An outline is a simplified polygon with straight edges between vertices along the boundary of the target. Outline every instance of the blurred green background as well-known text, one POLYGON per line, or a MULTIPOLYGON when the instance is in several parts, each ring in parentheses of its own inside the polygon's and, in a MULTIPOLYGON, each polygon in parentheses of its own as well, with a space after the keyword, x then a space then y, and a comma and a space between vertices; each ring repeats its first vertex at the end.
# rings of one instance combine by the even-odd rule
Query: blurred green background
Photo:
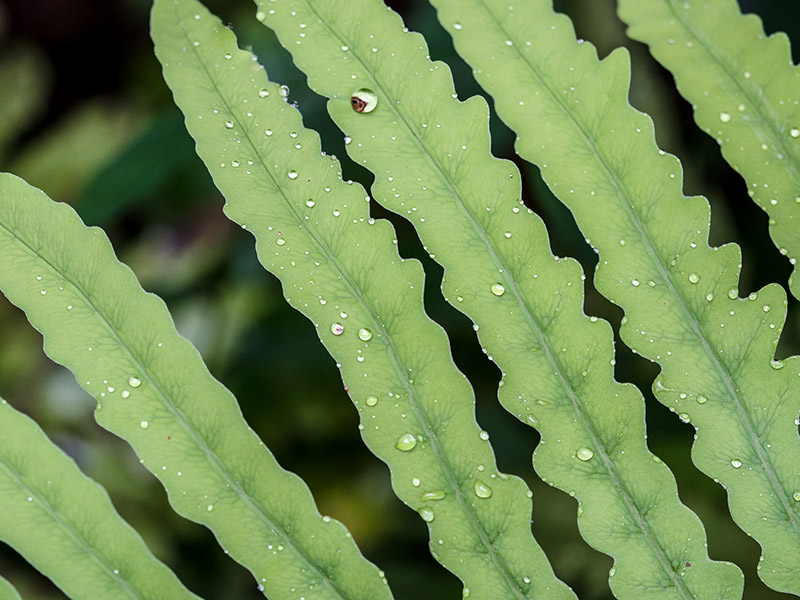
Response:
MULTIPOLYGON (((257 264, 252 236, 229 222, 220 211, 223 201, 198 158, 160 73, 148 34, 149 1, 139 0, 0 0, 0 170, 16 173, 57 200, 73 204, 87 224, 104 227, 122 260, 132 267, 145 287, 167 301, 180 332, 199 348, 213 374, 234 392, 248 421, 284 465, 308 481, 322 512, 346 523, 365 555, 384 569, 397 599, 460 598, 460 582, 429 557, 425 524, 392 495, 387 468, 361 445, 356 416, 331 357, 321 348, 310 322, 284 304, 278 282, 257 264)), ((143 469, 128 446, 96 425, 91 414, 96 403, 77 386, 73 376, 44 357, 41 340, 19 311, 0 296, 0 395, 29 415, 94 478, 105 486, 117 508, 190 589, 208 599, 262 598, 251 575, 224 555, 208 531, 173 514, 158 482, 143 469)), ((750 202, 742 179, 721 160, 716 143, 694 127, 689 105, 677 96, 670 76, 654 63, 643 46, 627 40, 610 0, 561 0, 555 6, 573 17, 578 36, 595 44, 601 57, 621 45, 633 53, 632 105, 654 116, 659 146, 683 159, 686 194, 706 194, 712 205, 712 244, 736 241, 743 248, 742 296, 770 282, 786 283, 790 266, 768 239, 766 215, 750 202)), ((529 462, 538 435, 505 412, 495 400, 500 371, 482 354, 469 321, 443 302, 439 291, 441 269, 430 261, 407 222, 373 205, 373 215, 395 222, 402 256, 419 258, 427 269, 426 310, 450 333, 454 360, 474 384, 479 424, 491 434, 501 470, 524 477, 534 491, 534 532, 557 572, 585 600, 612 598, 606 580, 612 560, 583 544, 576 527, 576 501, 537 480, 529 462)), ((755 575, 759 546, 734 526, 727 515, 724 491, 694 468, 688 458, 693 430, 652 399, 649 388, 658 368, 617 344, 617 378, 637 383, 646 395, 650 447, 675 470, 683 501, 701 515, 708 530, 711 557, 735 561, 747 571, 745 599, 789 598, 765 588, 755 575)), ((369 186, 373 176, 345 157, 342 133, 330 122, 322 99, 310 92, 287 54, 255 19, 251 0, 208 0, 207 5, 233 27, 243 47, 252 48, 274 81, 288 85, 306 123, 321 133, 324 151, 343 159, 343 176, 369 186)), ((597 260, 568 213, 547 191, 535 168, 513 155, 513 135, 492 115, 493 151, 518 163, 525 182, 524 200, 548 223, 554 253, 579 259, 590 276, 597 260)), ((461 99, 481 92, 427 3, 409 0, 388 3, 403 16, 409 28, 425 34, 433 57, 450 63, 461 99)), ((65 597, 9 548, 0 543, 0 573, 16 585, 24 597, 46 600, 65 597)), ((768 34, 780 28, 800 40, 800 4, 791 0, 741 1, 743 10, 762 14, 768 34)), ((790 299, 788 320, 777 357, 800 353, 800 306, 790 299)), ((618 325, 622 312, 596 295, 588 278, 586 310, 618 325)))

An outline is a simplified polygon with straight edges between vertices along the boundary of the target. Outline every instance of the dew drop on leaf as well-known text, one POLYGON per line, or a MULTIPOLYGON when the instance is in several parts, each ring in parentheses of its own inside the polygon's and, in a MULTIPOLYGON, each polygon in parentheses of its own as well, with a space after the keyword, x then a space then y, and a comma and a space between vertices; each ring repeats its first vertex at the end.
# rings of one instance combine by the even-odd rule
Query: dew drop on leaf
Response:
POLYGON ((341 324, 337 322, 332 324, 330 329, 333 334, 338 336, 341 335, 344 331, 344 326, 341 324))
POLYGON ((288 177, 293 180, 297 178, 298 177, 298 173, 297 171, 293 169, 288 171, 288 177))
POLYGON ((495 283, 491 285, 491 291, 494 295, 498 296, 502 296, 505 292, 505 288, 502 284, 498 283, 495 283))
POLYGON ((131 376, 128 381, 129 386, 135 388, 139 387, 142 383, 140 378, 133 376, 131 376))
POLYGON ((360 88, 352 93, 351 100, 351 106, 356 112, 363 113, 367 113, 371 112, 376 108, 378 101, 377 95, 371 90, 367 88, 360 88))
POLYGON ((594 453, 590 448, 586 447, 580 447, 576 452, 576 456, 579 460, 584 461, 589 461, 593 457, 594 453))
POLYGON ((378 402, 378 400, 376 396, 368 396, 365 400, 365 404, 370 407, 375 406, 378 402))
POLYGON ((420 496, 420 500, 424 502, 429 501, 437 501, 445 498, 446 494, 443 490, 433 490, 424 493, 420 496))
POLYGON ((420 517, 426 522, 432 522, 435 517, 434 511, 428 508, 423 508, 419 510, 420 517))
POLYGON ((473 487, 475 493, 478 497, 483 499, 487 499, 491 497, 493 492, 491 488, 485 483, 480 480, 476 480, 473 487))
POLYGON ((732 467, 737 469, 741 467, 743 463, 740 460, 736 459, 732 459, 730 462, 730 463, 732 467))
POLYGON ((372 337, 373 335, 370 329, 366 328, 361 328, 358 332, 358 337, 363 341, 369 341, 372 337))
POLYGON ((410 433, 406 433, 399 437, 395 444, 395 448, 401 451, 406 452, 411 451, 416 445, 417 441, 414 435, 410 433))

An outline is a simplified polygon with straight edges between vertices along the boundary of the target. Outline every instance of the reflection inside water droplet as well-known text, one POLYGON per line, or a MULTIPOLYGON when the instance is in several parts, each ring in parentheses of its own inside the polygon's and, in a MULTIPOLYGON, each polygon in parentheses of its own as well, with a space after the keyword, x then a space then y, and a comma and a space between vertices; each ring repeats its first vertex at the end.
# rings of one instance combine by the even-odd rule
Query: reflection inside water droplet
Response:
POLYGON ((487 499, 491 497, 493 492, 491 488, 486 484, 480 480, 476 480, 474 483, 474 491, 477 497, 484 499, 487 499))
POLYGON ((378 97, 371 89, 365 88, 361 88, 355 91, 354 91, 351 97, 351 106, 356 112, 363 113, 367 113, 371 112, 376 108, 378 101, 378 97))

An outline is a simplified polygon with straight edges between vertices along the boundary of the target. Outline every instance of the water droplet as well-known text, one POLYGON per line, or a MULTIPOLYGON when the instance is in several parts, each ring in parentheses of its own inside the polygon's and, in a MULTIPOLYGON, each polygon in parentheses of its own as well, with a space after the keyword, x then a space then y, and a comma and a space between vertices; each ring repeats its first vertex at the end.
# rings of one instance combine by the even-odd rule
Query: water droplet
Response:
POLYGON ((286 85, 281 85, 280 88, 280 94, 284 99, 288 97, 290 92, 290 88, 286 85))
POLYGON ((131 376, 128 381, 128 385, 131 387, 136 388, 140 386, 142 382, 140 378, 133 376, 131 376))
POLYGON ((228 52, 227 51, 224 55, 224 57, 226 60, 230 60, 232 58, 232 54, 228 52))
POLYGON ((130 391, 126 390, 123 390, 121 393, 121 397, 122 399, 126 399, 130 397, 130 391))
POLYGON ((352 138, 348 136, 345 136, 344 139, 344 143, 345 145, 349 145, 352 141, 352 138))
POLYGON ((423 508, 419 510, 420 517, 426 522, 432 522, 435 517, 434 511, 429 508, 423 508))
POLYGON ((363 341, 369 341, 372 337, 372 333, 370 329, 366 328, 361 328, 358 332, 358 337, 363 341))
POLYGON ((480 439, 486 441, 488 441, 490 436, 489 437, 489 433, 485 431, 481 431, 479 435, 480 439))
POLYGON ((731 118, 730 114, 726 112, 722 112, 719 114, 719 118, 721 122, 726 123, 730 122, 731 118))
POLYGON ((399 437, 395 444, 395 448, 403 452, 407 452, 413 449, 416 445, 417 441, 414 435, 410 433, 406 433, 399 437))
POLYGON ((442 499, 446 496, 446 492, 442 490, 434 490, 423 493, 420 497, 420 500, 424 502, 429 501, 437 501, 442 499))
POLYGON ((740 460, 736 459, 732 459, 730 462, 730 463, 732 467, 737 469, 741 467, 743 463, 740 460))
POLYGON ((728 294, 727 294, 730 299, 734 300, 738 298, 738 291, 736 288, 733 288, 729 289, 728 294))
POLYGON ((796 128, 792 128, 790 131, 790 135, 792 138, 796 138, 800 137, 800 129, 796 128))
POLYGON ((633 279, 631 282, 631 283, 634 287, 638 287, 640 285, 640 281, 637 279, 633 279))
POLYGON ((361 88, 355 91, 354 91, 351 97, 351 106, 356 112, 363 113, 368 113, 373 111, 376 107, 378 102, 378 98, 374 92, 367 88, 361 88))
POLYGON ((474 483, 474 491, 476 495, 480 498, 486 499, 491 497, 493 492, 491 488, 487 484, 477 479, 474 483))
POLYGON ((266 88, 262 88, 258 93, 259 97, 264 98, 269 96, 269 92, 266 88))
POLYGON ((697 284, 700 280, 700 276, 696 273, 693 273, 688 276, 688 280, 693 284, 697 284))
POLYGON ((147 429, 149 426, 149 422, 145 420, 144 420, 140 422, 140 428, 145 429, 147 429))
POLYGON ((792 496, 795 501, 800 502, 800 490, 793 492, 793 496, 792 496))
POLYGON ((286 241, 284 238, 280 237, 278 239, 277 237, 276 244, 280 246, 281 246, 285 245, 286 241))
POLYGON ((784 361, 782 360, 776 360, 772 359, 770 364, 772 368, 777 370, 782 369, 785 365, 784 361))
POLYGON ((207 512, 212 512, 214 510, 214 506, 213 504, 209 504, 207 507, 207 512))
POLYGON ((298 177, 298 173, 297 171, 293 169, 288 171, 288 177, 293 180, 297 178, 298 177))
POLYGON ((374 396, 368 396, 365 400, 365 404, 370 407, 375 406, 378 402, 378 398, 374 396))
POLYGON ((589 461, 593 457, 594 453, 590 448, 586 447, 582 447, 577 450, 576 455, 577 458, 582 461, 589 461))
POLYGON ((273 135, 273 131, 270 129, 266 129, 265 131, 265 135, 268 136, 269 136, 273 135))
POLYGON ((707 402, 708 400, 708 398, 702 395, 699 395, 696 400, 698 404, 703 404, 707 402))
POLYGON ((421 483, 421 482, 420 478, 416 477, 413 477, 411 480, 412 486, 417 487, 419 487, 421 483))
POLYGON ((504 234, 504 236, 505 238, 510 239, 512 236, 512 232, 508 231, 507 230, 504 234))
POLYGON ((227 120, 224 124, 227 129, 232 129, 234 126, 234 122, 231 120, 227 120))
POLYGON ((452 28, 458 31, 459 31, 463 29, 463 26, 459 23, 454 23, 452 28))
POLYGON ((305 205, 310 208, 314 206, 315 206, 315 201, 312 199, 307 199, 305 205))
POLYGON ((505 288, 502 284, 498 283, 495 283, 491 285, 491 291, 494 295, 498 296, 502 296, 505 292, 505 288))
POLYGON ((768 312, 771 310, 771 306, 767 304, 764 304, 762 308, 763 312, 768 312))
POLYGON ((337 322, 332 324, 330 329, 334 336, 335 335, 341 335, 344 331, 344 326, 341 324, 337 322))

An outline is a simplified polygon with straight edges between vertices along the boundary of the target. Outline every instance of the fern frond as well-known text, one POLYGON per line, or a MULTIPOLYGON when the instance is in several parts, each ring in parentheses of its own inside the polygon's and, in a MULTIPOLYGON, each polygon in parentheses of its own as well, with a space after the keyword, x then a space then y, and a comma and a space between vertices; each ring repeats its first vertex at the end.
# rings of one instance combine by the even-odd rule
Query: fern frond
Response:
POLYGON ((615 383, 612 372, 613 347, 609 324, 584 316, 580 267, 573 260, 553 260, 542 221, 520 208, 520 176, 511 163, 490 156, 486 102, 476 98, 463 103, 453 99, 453 83, 446 65, 430 62, 420 35, 404 33, 401 20, 376 1, 260 2, 258 17, 275 31, 317 92, 330 98, 329 112, 352 141, 347 147, 351 156, 376 174, 373 196, 386 207, 411 219, 428 251, 445 267, 443 291, 452 304, 475 320, 483 347, 505 373, 499 398, 510 412, 541 431, 543 440, 535 454, 537 471, 549 482, 575 495, 581 502, 580 528, 585 538, 618 561, 610 584, 620 596, 688 598, 713 592, 718 597, 739 597, 742 577, 734 565, 710 562, 704 545, 705 535, 698 519, 679 503, 673 477, 664 465, 655 461, 644 443, 643 400, 634 387, 615 383), (367 115, 353 111, 348 99, 358 87, 373 90, 378 106, 367 115))
MULTIPOLYGON (((153 556, 140 537, 117 513, 104 489, 81 473, 71 458, 51 442, 35 422, 0 399, 0 524, 0 539, 14 548, 37 569, 48 577, 72 599, 129 599, 166 600, 199 598, 184 587, 167 567, 153 556)), ((6 597, 0 585, 0 598, 6 597)))
POLYGON ((790 280, 790 291, 800 300, 800 279, 797 275, 797 262, 800 257, 800 68, 793 64, 788 37, 782 32, 766 37, 760 19, 754 15, 742 15, 735 0, 716 0, 703 2, 666 0, 620 0, 618 10, 620 18, 628 24, 628 37, 647 43, 654 57, 674 75, 679 92, 692 104, 696 123, 720 145, 723 157, 744 177, 749 195, 769 215, 770 233, 781 253, 788 256, 794 270, 790 280))
MULTIPOLYGON (((299 112, 288 104, 249 52, 238 50, 234 35, 194 0, 156 0, 152 31, 165 76, 197 145, 197 150, 227 200, 226 214, 254 234, 260 261, 281 280, 288 302, 314 322, 321 340, 337 362, 350 395, 360 413, 362 434, 367 446, 391 467, 393 487, 399 497, 428 523, 433 556, 465 582, 465 593, 480 598, 573 598, 568 588, 557 579, 530 532, 531 503, 523 481, 498 472, 492 450, 475 421, 474 396, 465 378, 454 368, 444 332, 423 313, 423 274, 418 262, 401 260, 394 244, 394 232, 388 222, 370 220, 368 200, 362 187, 342 182, 338 160, 320 154, 319 136, 303 127, 299 112)), ((316 38, 319 26, 296 17, 299 32, 316 38)), ((357 115, 367 121, 382 110, 380 104, 376 111, 365 110, 357 115)), ((343 101, 350 108, 351 87, 343 101)))
POLYGON ((0 600, 22 600, 22 599, 15 587, 7 580, 0 575, 0 600))
POLYGON ((700 469, 726 487, 733 519, 763 546, 763 560, 758 570, 765 583, 779 590, 798 592, 800 563, 800 442, 795 421, 800 410, 800 360, 773 361, 775 348, 786 316, 786 297, 783 288, 771 284, 747 299, 737 298, 740 250, 733 244, 714 249, 708 246, 709 206, 705 198, 687 198, 682 195, 680 162, 656 148, 651 120, 628 105, 629 66, 627 53, 619 49, 600 62, 591 44, 577 44, 568 18, 554 14, 549 2, 537 1, 513 6, 496 1, 463 3, 439 17, 453 35, 457 50, 470 63, 479 82, 494 96, 498 115, 516 131, 518 154, 540 166, 544 178, 556 195, 571 209, 581 230, 601 255, 594 281, 599 291, 626 310, 620 336, 635 351, 661 365, 663 371, 654 385, 655 396, 698 430, 691 456, 700 469))
POLYGON ((178 334, 162 299, 144 292, 132 272, 117 260, 106 236, 97 228, 86 228, 69 205, 56 203, 15 176, 0 173, 0 288, 10 301, 24 310, 31 324, 43 334, 46 354, 73 372, 81 386, 97 399, 97 423, 129 442, 143 463, 163 484, 175 511, 211 529, 230 556, 248 568, 271 598, 296 598, 296 589, 308 590, 307 598, 370 600, 389 597, 388 587, 376 568, 363 558, 342 524, 318 514, 307 487, 297 476, 282 469, 244 420, 233 395, 211 376, 194 347, 178 334))

